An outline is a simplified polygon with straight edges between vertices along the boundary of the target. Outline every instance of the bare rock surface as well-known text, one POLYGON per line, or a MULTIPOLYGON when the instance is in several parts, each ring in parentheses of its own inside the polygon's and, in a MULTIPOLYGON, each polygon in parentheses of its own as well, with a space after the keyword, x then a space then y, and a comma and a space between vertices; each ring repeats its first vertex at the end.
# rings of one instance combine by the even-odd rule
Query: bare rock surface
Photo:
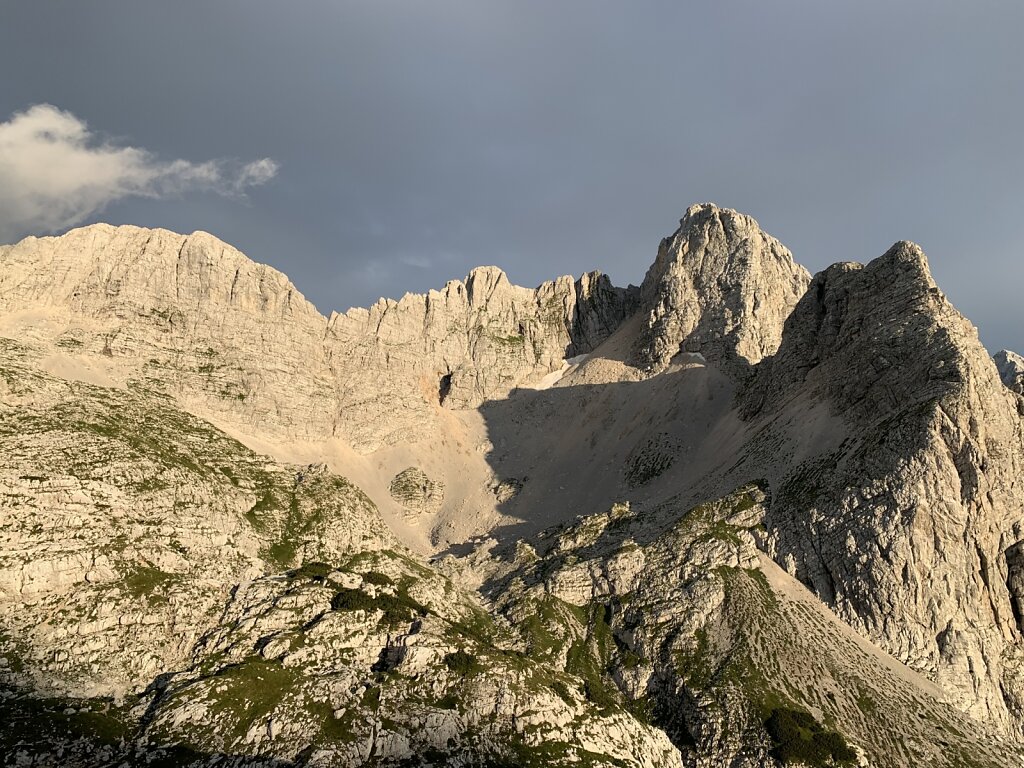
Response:
MULTIPOLYGON (((776 481, 775 503, 768 519, 770 553, 843 617, 903 661, 939 681, 964 708, 984 720, 1019 734, 1020 702, 1012 691, 1021 672, 1014 649, 1022 638, 1008 581, 1016 584, 1016 559, 1007 556, 1020 538, 1024 492, 1021 482, 1022 432, 1015 396, 1001 384, 995 365, 978 340, 976 330, 949 303, 932 280, 920 247, 900 242, 869 265, 839 264, 818 275, 788 322, 780 351, 760 367, 742 405, 747 418, 769 423, 785 410, 797 392, 826 404, 845 423, 844 435, 831 449, 789 465, 776 481)), ((762 433, 762 449, 780 455, 769 429, 762 433)))
POLYGON ((648 323, 637 354, 640 364, 660 371, 679 352, 699 353, 726 369, 742 369, 745 364, 754 364, 775 351, 780 343, 783 322, 806 289, 810 277, 806 270, 794 262, 791 253, 777 240, 763 232, 751 217, 709 204, 689 207, 676 233, 662 241, 656 260, 646 275, 641 290, 648 323))
POLYGON ((394 499, 413 515, 424 513, 434 513, 438 511, 443 503, 444 493, 444 487, 442 483, 432 479, 422 470, 417 467, 410 467, 397 474, 391 482, 389 488, 391 494, 394 499))
POLYGON ((448 407, 470 407, 503 395, 560 367, 564 358, 587 352, 602 341, 636 308, 636 292, 612 287, 607 277, 593 272, 576 281, 565 276, 532 290, 511 285, 502 270, 487 266, 426 295, 408 294, 399 301, 382 299, 371 307, 323 317, 280 272, 252 260, 203 231, 184 236, 169 231, 99 225, 77 229, 59 238, 29 238, 4 250, 0 286, 0 311, 8 315, 10 327, 23 326, 65 349, 89 356, 105 356, 116 378, 141 380, 167 391, 195 410, 269 435, 297 439, 343 438, 361 452, 428 434, 436 427, 430 405, 443 401, 448 407))

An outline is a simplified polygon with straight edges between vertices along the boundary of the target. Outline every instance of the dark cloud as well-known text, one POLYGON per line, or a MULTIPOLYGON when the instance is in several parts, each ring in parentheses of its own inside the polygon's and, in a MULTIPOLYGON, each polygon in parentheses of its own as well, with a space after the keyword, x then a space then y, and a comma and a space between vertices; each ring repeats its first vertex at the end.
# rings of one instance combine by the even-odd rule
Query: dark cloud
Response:
POLYGON ((981 329, 989 347, 1024 347, 1019 289, 1024 231, 1019 211, 1024 173, 1024 49, 1018 43, 1024 6, 1007 2, 957 3, 920 0, 901 3, 725 2, 696 4, 591 0, 492 2, 259 2, 248 0, 152 4, 98 0, 88 3, 8 4, 0 33, 0 67, 17 74, 0 91, 0 118, 44 100, 163 157, 274 157, 284 168, 272 184, 251 191, 248 206, 207 193, 162 201, 126 199, 107 206, 103 219, 188 230, 207 229, 283 270, 325 311, 441 284, 480 263, 498 263, 518 282, 533 284, 559 273, 601 268, 621 283, 640 280, 659 242, 690 203, 709 200, 750 212, 813 270, 838 260, 870 260, 899 238, 915 239, 926 248, 942 288, 981 329))

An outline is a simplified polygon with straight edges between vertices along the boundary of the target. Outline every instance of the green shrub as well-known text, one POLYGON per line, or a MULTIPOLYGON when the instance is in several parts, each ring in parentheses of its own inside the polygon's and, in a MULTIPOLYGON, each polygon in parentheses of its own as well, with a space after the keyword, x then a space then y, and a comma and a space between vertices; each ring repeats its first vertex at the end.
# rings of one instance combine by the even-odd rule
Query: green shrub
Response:
POLYGON ((427 608, 404 593, 393 595, 385 593, 380 593, 375 597, 371 597, 360 589, 343 588, 336 593, 331 602, 332 609, 336 611, 353 611, 362 610, 367 612, 382 611, 380 621, 390 625, 408 622, 417 616, 425 616, 428 612, 427 608))
POLYGON ((370 571, 362 575, 364 583, 372 584, 378 586, 393 586, 394 582, 386 575, 375 571, 370 571))
POLYGON ((433 702, 434 706, 439 709, 456 710, 459 708, 460 700, 455 694, 449 693, 433 702))
POLYGON ((608 684, 603 677, 601 666, 590 652, 585 641, 575 640, 570 646, 566 659, 565 671, 578 677, 583 681, 583 693, 586 699, 594 704, 602 710, 614 709, 617 705, 616 698, 608 684))
POLYGON ((125 576, 121 583, 123 590, 132 598, 153 600, 166 603, 168 590, 178 581, 178 576, 151 566, 137 565, 125 576))
POLYGON ((461 649, 460 650, 447 654, 444 659, 445 666, 452 672, 461 676, 465 677, 480 671, 482 667, 473 655, 461 649))
POLYGON ((784 764, 802 764, 812 766, 827 766, 834 763, 843 764, 852 763, 856 758, 856 753, 850 748, 841 734, 833 731, 826 731, 808 712, 783 708, 775 708, 765 723, 765 727, 774 744, 771 755, 784 764))
POLYGON ((335 570, 333 567, 326 563, 320 562, 308 562, 299 567, 288 572, 288 578, 296 580, 301 579, 319 582, 324 582, 329 574, 335 570))
POLYGON ((374 611, 377 607, 375 601, 366 593, 359 589, 345 588, 337 592, 331 600, 331 606, 333 611, 356 611, 360 610, 368 612, 374 611))

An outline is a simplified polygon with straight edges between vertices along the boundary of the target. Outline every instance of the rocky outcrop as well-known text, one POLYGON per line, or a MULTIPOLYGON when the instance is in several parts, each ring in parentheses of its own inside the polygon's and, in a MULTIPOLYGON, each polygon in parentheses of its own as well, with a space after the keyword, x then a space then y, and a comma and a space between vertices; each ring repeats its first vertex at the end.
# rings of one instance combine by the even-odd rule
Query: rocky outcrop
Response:
POLYGON ((1002 381, 1009 388, 1018 394, 1024 395, 1024 357, 1014 352, 1007 350, 1001 350, 995 354, 994 359, 1002 381))
POLYGON ((770 501, 761 487, 752 485, 688 509, 675 498, 639 513, 622 504, 542 534, 530 548, 520 544, 514 556, 489 561, 495 572, 486 591, 522 636, 531 657, 585 673, 591 697, 648 715, 674 740, 686 766, 774 766, 782 751, 767 723, 782 713, 803 712, 809 727, 832 732, 814 753, 807 744, 804 762, 797 760, 798 743, 783 764, 901 766, 1009 765, 1017 749, 942 700, 940 690, 858 637, 758 550, 770 501))
POLYGON ((7 339, 0 342, 0 655, 10 654, 18 663, 0 672, 0 682, 55 696, 123 698, 141 692, 154 677, 181 666, 200 637, 215 625, 231 589, 239 582, 287 569, 309 560, 337 559, 345 554, 400 546, 363 493, 321 466, 292 467, 258 456, 206 423, 178 410, 163 396, 65 381, 38 370, 39 353, 7 339))
POLYGON ((679 755, 662 732, 625 714, 599 709, 580 691, 581 681, 511 650, 499 627, 445 578, 393 553, 384 552, 294 572, 286 578, 262 579, 236 590, 219 629, 198 648, 193 666, 164 687, 152 705, 147 733, 159 742, 184 744, 202 753, 249 754, 319 766, 424 764, 441 765, 577 765, 584 756, 595 765, 661 768, 678 765, 679 755))
POLYGON ((443 503, 444 495, 444 487, 442 483, 432 479, 422 470, 416 467, 409 467, 396 475, 390 483, 389 490, 392 497, 409 513, 413 516, 424 513, 430 514, 438 511, 443 503))
POLYGON ((775 352, 781 340, 783 323, 806 288, 810 278, 806 270, 795 263, 789 251, 775 239, 761 230, 754 218, 709 204, 689 207, 676 233, 662 241, 655 261, 643 281, 641 292, 647 327, 638 344, 637 363, 658 372, 679 352, 698 353, 727 370, 739 372, 775 352))

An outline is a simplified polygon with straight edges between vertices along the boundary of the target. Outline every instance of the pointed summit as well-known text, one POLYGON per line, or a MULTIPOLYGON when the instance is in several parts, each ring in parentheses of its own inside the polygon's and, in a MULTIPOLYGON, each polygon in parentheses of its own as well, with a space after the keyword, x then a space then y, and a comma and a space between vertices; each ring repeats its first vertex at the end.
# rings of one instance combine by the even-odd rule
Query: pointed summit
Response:
POLYGON ((981 720, 1009 730, 1024 698, 1015 687, 1022 671, 1015 647, 1024 625, 1020 618, 1024 563, 1020 511, 1024 506, 1024 491, 1020 484, 1022 447, 1017 404, 1003 386, 975 328, 952 305, 933 281, 923 251, 913 243, 902 241, 868 264, 840 263, 818 273, 786 323, 783 342, 776 354, 759 365, 741 397, 741 415, 755 424, 791 425, 791 449, 780 448, 789 437, 770 437, 772 462, 788 450, 800 459, 777 474, 767 526, 772 557, 813 590, 843 619, 889 652, 943 686, 951 702, 981 720), (815 407, 829 416, 817 425, 806 414, 815 407), (807 446, 830 446, 808 459, 807 446))
POLYGON ((762 231, 754 218, 708 203, 689 207, 677 231, 662 241, 656 260, 645 277, 641 290, 643 305, 648 314, 645 332, 641 336, 636 358, 639 364, 653 371, 663 369, 678 352, 697 352, 726 369, 740 371, 773 353, 780 343, 783 324, 810 282, 810 274, 793 260, 791 253, 778 240, 762 231))

